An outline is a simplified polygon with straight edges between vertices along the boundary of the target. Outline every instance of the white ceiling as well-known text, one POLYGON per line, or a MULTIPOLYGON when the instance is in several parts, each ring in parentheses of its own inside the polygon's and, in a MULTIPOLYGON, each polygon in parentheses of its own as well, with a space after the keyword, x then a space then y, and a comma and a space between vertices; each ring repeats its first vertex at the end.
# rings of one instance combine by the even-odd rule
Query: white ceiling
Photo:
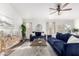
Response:
POLYGON ((49 13, 49 8, 52 7, 56 8, 56 4, 54 3, 15 3, 11 4, 15 9, 22 17, 22 18, 27 19, 78 19, 79 17, 79 4, 77 3, 72 3, 65 7, 68 8, 72 8, 72 10, 71 11, 67 11, 63 12, 62 13, 61 15, 57 15, 57 13, 50 15, 49 16, 50 11, 49 13))

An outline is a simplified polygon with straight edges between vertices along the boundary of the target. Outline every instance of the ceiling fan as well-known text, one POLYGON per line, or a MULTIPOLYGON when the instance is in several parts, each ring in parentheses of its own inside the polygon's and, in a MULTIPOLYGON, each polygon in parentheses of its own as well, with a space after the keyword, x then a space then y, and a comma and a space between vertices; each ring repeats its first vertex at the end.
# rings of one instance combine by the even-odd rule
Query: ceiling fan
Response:
POLYGON ((59 16, 60 15, 62 11, 69 11, 73 9, 71 8, 63 9, 70 3, 66 3, 63 5, 60 3, 58 3, 57 6, 57 8, 49 8, 50 10, 54 10, 54 12, 51 12, 50 15, 56 13, 57 11, 59 16))

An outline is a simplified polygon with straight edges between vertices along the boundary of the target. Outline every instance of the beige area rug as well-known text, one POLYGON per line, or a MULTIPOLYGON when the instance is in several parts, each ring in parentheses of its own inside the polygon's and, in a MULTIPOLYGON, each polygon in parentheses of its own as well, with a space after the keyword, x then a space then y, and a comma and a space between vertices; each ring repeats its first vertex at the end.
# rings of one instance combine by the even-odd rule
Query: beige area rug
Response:
POLYGON ((28 42, 25 42, 25 43, 20 46, 21 47, 15 48, 15 51, 14 51, 10 54, 7 56, 56 56, 55 52, 53 51, 49 45, 49 44, 46 46, 38 47, 34 47, 33 45, 33 47, 29 45, 32 43, 28 42), (51 53, 52 53, 52 54, 51 55, 51 53))

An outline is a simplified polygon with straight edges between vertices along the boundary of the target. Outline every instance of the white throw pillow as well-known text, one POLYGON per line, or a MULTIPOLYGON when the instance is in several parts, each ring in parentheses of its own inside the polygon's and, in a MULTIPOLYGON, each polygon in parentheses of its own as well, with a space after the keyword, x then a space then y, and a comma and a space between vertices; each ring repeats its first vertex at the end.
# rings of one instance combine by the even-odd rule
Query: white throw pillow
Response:
POLYGON ((32 36, 35 36, 35 33, 32 33, 32 36))
POLYGON ((56 34, 51 34, 53 35, 51 36, 56 38, 56 34))
POLYGON ((77 38, 73 36, 72 36, 68 39, 67 43, 79 43, 79 38, 77 38))
POLYGON ((46 34, 42 33, 41 35, 44 36, 46 34))

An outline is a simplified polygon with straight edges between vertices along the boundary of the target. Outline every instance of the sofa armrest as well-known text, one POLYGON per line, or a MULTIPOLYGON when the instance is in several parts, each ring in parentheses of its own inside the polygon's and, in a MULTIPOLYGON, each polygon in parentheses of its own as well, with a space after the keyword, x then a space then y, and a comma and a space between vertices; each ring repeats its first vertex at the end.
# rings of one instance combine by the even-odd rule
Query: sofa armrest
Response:
POLYGON ((68 56, 79 56, 79 43, 68 43, 64 45, 64 54, 68 56))

